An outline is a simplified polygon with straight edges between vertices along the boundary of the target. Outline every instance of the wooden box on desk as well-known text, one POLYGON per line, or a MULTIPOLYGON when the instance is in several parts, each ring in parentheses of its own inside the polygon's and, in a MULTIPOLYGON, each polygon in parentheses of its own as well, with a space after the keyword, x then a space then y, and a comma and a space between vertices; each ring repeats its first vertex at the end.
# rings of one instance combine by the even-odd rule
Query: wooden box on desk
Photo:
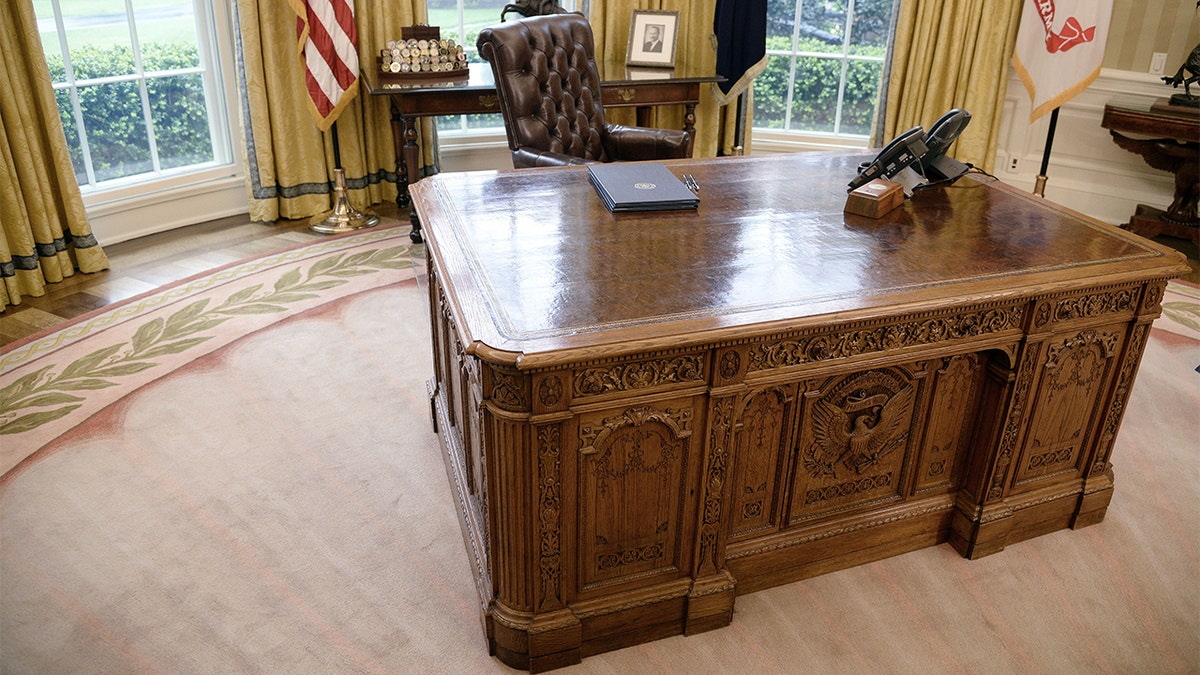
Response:
POLYGON ((880 178, 877 178, 857 188, 849 193, 844 210, 845 212, 872 218, 879 218, 902 204, 905 198, 903 188, 899 183, 880 178))

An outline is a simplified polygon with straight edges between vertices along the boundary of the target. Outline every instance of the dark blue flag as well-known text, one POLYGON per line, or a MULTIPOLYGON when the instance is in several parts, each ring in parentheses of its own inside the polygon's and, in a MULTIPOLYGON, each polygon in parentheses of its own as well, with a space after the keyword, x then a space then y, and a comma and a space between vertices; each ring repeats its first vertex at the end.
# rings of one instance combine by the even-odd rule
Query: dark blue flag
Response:
POLYGON ((729 102, 749 87, 755 76, 765 68, 767 0, 717 0, 714 16, 714 33, 717 43, 716 73, 727 79, 718 85, 726 100, 721 103, 729 102))

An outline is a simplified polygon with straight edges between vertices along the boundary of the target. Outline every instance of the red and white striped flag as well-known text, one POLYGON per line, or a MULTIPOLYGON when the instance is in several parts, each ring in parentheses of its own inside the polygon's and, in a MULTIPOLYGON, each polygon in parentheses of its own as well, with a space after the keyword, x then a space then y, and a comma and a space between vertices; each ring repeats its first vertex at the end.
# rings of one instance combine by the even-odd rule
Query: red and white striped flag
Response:
POLYGON ((1031 122, 1055 109, 1088 87, 1099 74, 1103 60, 1113 0, 1028 0, 1023 8, 1013 60, 1014 66, 1032 101, 1031 122))
POLYGON ((288 0, 298 17, 297 24, 298 47, 305 66, 306 87, 312 104, 310 108, 320 129, 324 131, 329 128, 357 93, 359 65, 353 0, 288 0))

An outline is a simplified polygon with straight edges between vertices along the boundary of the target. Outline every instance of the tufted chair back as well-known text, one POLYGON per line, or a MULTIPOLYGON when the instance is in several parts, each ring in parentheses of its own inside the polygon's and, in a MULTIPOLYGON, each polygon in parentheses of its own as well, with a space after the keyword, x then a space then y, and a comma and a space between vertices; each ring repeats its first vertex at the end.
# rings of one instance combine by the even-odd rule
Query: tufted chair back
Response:
POLYGON ((525 18, 484 29, 478 37, 477 46, 482 57, 491 63, 498 97, 515 168, 541 166, 690 156, 691 139, 681 131, 644 129, 607 124, 604 117, 598 69, 595 62, 592 32, 586 18, 579 14, 558 14, 525 18))

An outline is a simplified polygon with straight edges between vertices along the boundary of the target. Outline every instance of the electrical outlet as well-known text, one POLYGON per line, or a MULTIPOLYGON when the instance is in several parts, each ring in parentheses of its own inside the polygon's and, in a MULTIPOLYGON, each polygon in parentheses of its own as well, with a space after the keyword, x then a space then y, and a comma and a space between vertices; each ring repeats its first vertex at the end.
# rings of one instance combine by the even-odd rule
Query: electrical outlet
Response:
POLYGON ((1019 172, 1020 168, 1020 158, 1016 156, 1011 156, 1008 163, 1007 170, 1010 172, 1015 173, 1019 172))
POLYGON ((1149 74, 1161 76, 1164 75, 1165 65, 1166 65, 1167 53, 1153 53, 1150 65, 1149 74))

